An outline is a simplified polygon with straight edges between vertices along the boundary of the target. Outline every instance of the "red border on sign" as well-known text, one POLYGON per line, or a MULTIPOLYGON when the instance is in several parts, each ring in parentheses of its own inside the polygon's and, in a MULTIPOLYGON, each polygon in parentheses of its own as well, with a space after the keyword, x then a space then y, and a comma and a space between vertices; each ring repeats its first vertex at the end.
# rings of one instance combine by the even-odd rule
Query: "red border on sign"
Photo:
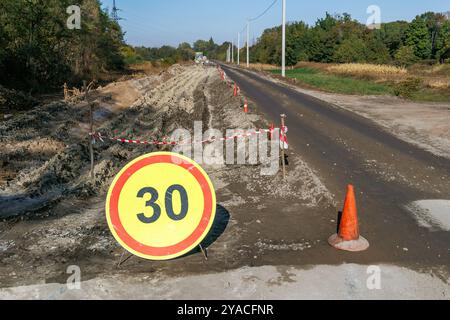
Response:
POLYGON ((212 194, 210 189, 210 185, 201 171, 193 165, 180 158, 180 163, 174 163, 173 156, 165 155, 159 155, 143 159, 134 164, 122 173, 113 188, 110 199, 110 216, 111 222, 119 238, 130 248, 142 254, 157 257, 174 255, 189 248, 200 238, 208 227, 212 213, 212 194), (204 210, 200 223, 191 235, 184 240, 175 245, 167 247, 151 247, 140 243, 130 236, 123 226, 119 216, 118 206, 120 193, 124 186, 131 176, 144 167, 158 163, 164 163, 173 164, 183 168, 191 173, 200 185, 204 195, 204 210))

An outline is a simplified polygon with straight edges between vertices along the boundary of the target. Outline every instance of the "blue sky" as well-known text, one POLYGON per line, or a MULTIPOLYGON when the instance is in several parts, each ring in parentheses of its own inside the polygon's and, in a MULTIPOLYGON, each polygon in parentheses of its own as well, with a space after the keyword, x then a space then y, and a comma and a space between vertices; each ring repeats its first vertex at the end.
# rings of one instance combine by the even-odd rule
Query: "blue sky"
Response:
MULTIPOLYGON (((116 0, 117 7, 121 9, 120 16, 125 19, 120 22, 126 33, 126 41, 132 45, 159 46, 166 44, 176 46, 181 42, 193 43, 196 39, 208 39, 212 36, 217 43, 222 43, 237 38, 237 33, 243 30, 247 18, 252 18, 261 14, 274 0, 229 0, 225 1, 213 0, 116 0)), ((312 24, 319 18, 324 16, 327 11, 331 13, 350 13, 352 17, 364 23, 367 21, 368 15, 366 11, 369 5, 377 5, 381 8, 382 22, 401 20, 411 20, 418 14, 428 11, 443 12, 450 11, 450 0, 308 0, 287 0, 287 21, 302 21, 312 24)), ((261 19, 252 23, 250 35, 251 39, 255 39, 259 37, 264 29, 281 24, 281 0, 261 19)), ((112 8, 112 0, 103 0, 103 6, 112 8)))

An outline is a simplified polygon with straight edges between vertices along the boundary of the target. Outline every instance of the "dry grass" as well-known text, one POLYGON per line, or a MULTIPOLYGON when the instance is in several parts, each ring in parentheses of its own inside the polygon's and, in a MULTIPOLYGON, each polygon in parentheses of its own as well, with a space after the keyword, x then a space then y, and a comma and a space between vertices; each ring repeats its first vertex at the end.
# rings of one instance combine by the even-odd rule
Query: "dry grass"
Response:
POLYGON ((450 89, 450 79, 431 79, 427 78, 425 81, 425 85, 429 88, 434 89, 440 89, 444 90, 446 89, 450 89))
POLYGON ((412 67, 411 70, 417 73, 427 76, 443 76, 450 77, 450 64, 439 64, 441 65, 437 65, 430 67, 429 66, 417 65, 412 67))
MULTIPOLYGON (((257 63, 253 63, 251 64, 250 65, 250 69, 253 69, 259 71, 270 71, 280 69, 280 66, 278 66, 267 64, 257 63)), ((246 63, 241 63, 241 67, 246 68, 246 63)))
POLYGON ((450 76, 450 64, 440 64, 442 65, 437 65, 431 68, 431 73, 434 74, 442 75, 446 75, 450 76))
POLYGON ((410 67, 409 72, 415 76, 422 78, 424 84, 426 88, 441 90, 446 91, 450 90, 450 64, 440 64, 432 66, 420 64, 415 65, 410 67))
POLYGON ((338 75, 355 77, 369 79, 374 79, 379 81, 398 80, 407 76, 408 76, 408 71, 407 69, 394 66, 386 65, 365 64, 354 63, 350 64, 343 64, 335 65, 328 67, 328 72, 338 75))
POLYGON ((336 64, 327 63, 309 62, 305 62, 301 61, 303 62, 298 62, 295 66, 295 68, 310 68, 325 72, 328 72, 328 68, 333 67, 331 66, 336 66, 336 64))
POLYGON ((148 75, 152 75, 158 73, 159 73, 165 69, 167 68, 163 67, 164 66, 154 64, 148 61, 142 62, 144 63, 130 65, 129 68, 135 75, 141 75, 143 76, 148 75))

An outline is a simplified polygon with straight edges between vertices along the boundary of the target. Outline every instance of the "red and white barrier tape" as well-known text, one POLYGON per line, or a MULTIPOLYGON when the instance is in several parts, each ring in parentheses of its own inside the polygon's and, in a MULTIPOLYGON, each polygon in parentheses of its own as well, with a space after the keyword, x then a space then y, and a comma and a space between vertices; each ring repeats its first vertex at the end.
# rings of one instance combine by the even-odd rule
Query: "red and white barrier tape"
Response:
MULTIPOLYGON (((128 144, 151 145, 177 145, 181 146, 185 145, 189 145, 193 143, 192 141, 186 142, 170 142, 165 140, 161 141, 154 140, 152 141, 118 138, 117 137, 111 138, 104 137, 99 133, 95 132, 89 134, 92 139, 93 143, 94 143, 98 140, 102 142, 106 140, 128 144)), ((218 141, 225 141, 244 138, 266 133, 270 133, 272 138, 275 128, 271 128, 269 129, 262 129, 249 132, 241 134, 237 134, 229 137, 221 138, 210 138, 199 142, 203 144, 206 143, 212 143, 218 141)), ((283 141, 283 136, 284 135, 280 134, 280 140, 283 141)), ((287 127, 286 130, 287 133, 287 127)), ((287 144, 287 138, 286 141, 287 144)))
POLYGON ((240 87, 239 87, 237 83, 229 79, 225 71, 219 66, 218 65, 217 69, 219 73, 221 78, 228 86, 230 88, 233 90, 233 96, 239 96, 245 99, 246 98, 242 96, 240 87))
MULTIPOLYGON (((92 143, 96 143, 98 141, 105 142, 105 139, 112 141, 126 144, 147 145, 170 145, 174 146, 177 145, 181 146, 185 145, 189 145, 193 143, 192 141, 188 142, 169 142, 165 139, 162 141, 154 140, 150 141, 144 140, 128 139, 115 137, 113 138, 103 137, 101 133, 95 132, 89 134, 92 140, 92 143)), ((212 143, 218 141, 225 141, 244 138, 265 133, 269 133, 272 140, 275 129, 274 124, 268 129, 262 129, 249 132, 243 134, 239 134, 228 137, 222 138, 213 138, 201 141, 202 144, 207 143, 212 143)), ((240 89, 235 82, 229 81, 227 76, 225 72, 218 65, 218 70, 222 78, 229 86, 231 88, 234 83, 234 89, 238 95, 242 95, 240 89)), ((288 150, 288 144, 287 137, 288 127, 283 127, 280 131, 280 147, 288 150)), ((248 109, 248 104, 247 99, 243 98, 245 99, 244 103, 248 109)))
MULTIPOLYGON (((290 149, 289 148, 289 145, 287 137, 288 128, 289 127, 285 126, 284 127, 280 129, 280 147, 286 150, 290 149)), ((273 139, 273 136, 275 128, 273 124, 272 124, 269 130, 270 134, 270 138, 273 139)))

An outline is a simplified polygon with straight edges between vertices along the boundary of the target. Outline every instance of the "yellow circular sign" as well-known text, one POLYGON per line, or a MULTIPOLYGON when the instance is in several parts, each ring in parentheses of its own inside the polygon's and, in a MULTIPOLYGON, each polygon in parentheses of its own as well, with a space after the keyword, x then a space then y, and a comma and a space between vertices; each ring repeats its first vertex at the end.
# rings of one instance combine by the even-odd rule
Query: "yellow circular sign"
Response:
POLYGON ((213 186, 206 172, 194 161, 178 154, 165 152, 159 152, 142 156, 126 165, 115 178, 108 193, 106 204, 106 214, 109 227, 116 240, 127 250, 137 256, 151 260, 167 260, 176 258, 184 255, 196 248, 206 236, 211 228, 215 217, 216 207, 216 198, 213 186))

